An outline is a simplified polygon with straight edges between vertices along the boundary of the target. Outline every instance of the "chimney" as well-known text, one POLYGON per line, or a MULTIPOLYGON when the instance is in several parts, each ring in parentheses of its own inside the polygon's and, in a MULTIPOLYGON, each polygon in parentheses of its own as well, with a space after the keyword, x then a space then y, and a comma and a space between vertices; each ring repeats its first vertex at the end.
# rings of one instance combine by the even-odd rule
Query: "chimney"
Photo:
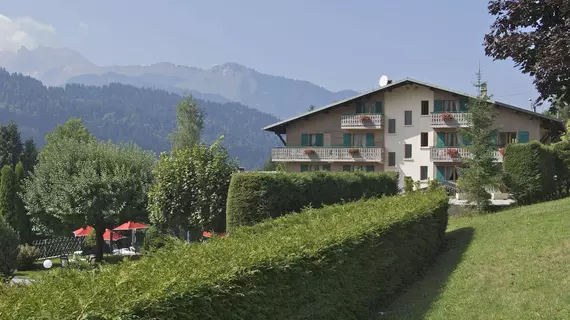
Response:
POLYGON ((481 85, 480 92, 481 97, 487 97, 487 85, 486 83, 482 83, 481 85))

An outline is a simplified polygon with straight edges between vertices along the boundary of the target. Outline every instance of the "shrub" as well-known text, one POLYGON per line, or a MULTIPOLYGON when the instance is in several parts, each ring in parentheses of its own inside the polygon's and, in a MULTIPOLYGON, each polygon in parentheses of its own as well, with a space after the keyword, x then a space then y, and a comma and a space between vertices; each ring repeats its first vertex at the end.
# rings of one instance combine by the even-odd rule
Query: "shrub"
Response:
POLYGON ((17 262, 17 269, 21 271, 30 270, 34 268, 34 262, 40 258, 41 254, 40 250, 36 247, 25 244, 19 247, 19 252, 17 262))
MULTIPOLYGON (((0 283, 7 281, 11 278, 17 266, 18 257, 19 249, 19 237, 16 231, 12 228, 5 222, 4 222, 0 216, 0 283)), ((0 315, 0 319, 2 318, 0 315)))
POLYGON ((388 197, 306 210, 299 214, 285 216, 250 227, 239 227, 226 239, 214 237, 206 243, 177 246, 169 250, 160 250, 136 262, 124 262, 120 265, 102 267, 97 275, 69 270, 55 270, 34 285, 5 291, 0 302, 0 318, 5 320, 34 318, 53 319, 272 319, 361 319, 370 317, 370 311, 387 304, 395 293, 418 278, 434 259, 443 242, 447 220, 448 199, 443 191, 427 193, 419 192, 405 197, 388 197))
POLYGON ((529 143, 519 144, 509 144, 505 149, 505 154, 503 164, 506 185, 515 199, 522 204, 527 204, 534 203, 552 198, 555 194, 557 190, 556 186, 557 182, 554 177, 557 173, 556 158, 552 149, 544 146, 538 142, 534 141, 529 143))
POLYGON ((269 218, 275 218, 287 213, 296 212, 306 206, 318 207, 331 204, 352 201, 363 198, 387 195, 395 195, 398 191, 398 178, 396 173, 326 172, 286 173, 263 173, 249 172, 233 174, 230 184, 227 202, 227 230, 240 225, 252 225, 269 218))
POLYGON ((414 183, 413 178, 409 176, 405 176, 404 179, 404 192, 406 193, 410 193, 414 191, 414 183))
POLYGON ((147 252, 154 251, 173 244, 176 243, 183 243, 185 242, 173 236, 164 233, 157 229, 156 227, 152 226, 145 232, 143 244, 143 250, 147 252))

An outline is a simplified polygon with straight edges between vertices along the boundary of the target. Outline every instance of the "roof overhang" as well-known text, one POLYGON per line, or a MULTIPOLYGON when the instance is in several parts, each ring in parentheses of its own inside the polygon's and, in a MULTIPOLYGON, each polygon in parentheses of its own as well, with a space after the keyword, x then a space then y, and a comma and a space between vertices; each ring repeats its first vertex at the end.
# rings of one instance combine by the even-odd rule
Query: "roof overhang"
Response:
MULTIPOLYGON (((279 134, 285 134, 287 125, 295 121, 306 119, 316 114, 321 113, 332 108, 339 107, 343 105, 369 96, 381 92, 389 91, 396 88, 407 85, 420 85, 435 90, 443 91, 460 96, 475 99, 475 96, 465 93, 445 88, 409 78, 405 78, 405 79, 394 82, 375 90, 340 101, 335 102, 326 106, 307 112, 298 116, 281 121, 265 127, 262 129, 279 134)), ((549 127, 555 130, 562 132, 566 131, 565 123, 560 119, 521 108, 497 101, 491 100, 487 101, 499 107, 509 109, 518 113, 524 113, 540 119, 549 127)))

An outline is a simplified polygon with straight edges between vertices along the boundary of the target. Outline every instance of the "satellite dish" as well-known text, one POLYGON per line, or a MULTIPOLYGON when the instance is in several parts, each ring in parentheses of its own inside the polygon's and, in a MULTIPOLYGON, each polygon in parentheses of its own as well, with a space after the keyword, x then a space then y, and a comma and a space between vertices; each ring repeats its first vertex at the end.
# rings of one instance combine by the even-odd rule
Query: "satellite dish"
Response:
POLYGON ((382 75, 379 80, 379 86, 382 87, 386 86, 388 83, 388 77, 386 75, 382 75))

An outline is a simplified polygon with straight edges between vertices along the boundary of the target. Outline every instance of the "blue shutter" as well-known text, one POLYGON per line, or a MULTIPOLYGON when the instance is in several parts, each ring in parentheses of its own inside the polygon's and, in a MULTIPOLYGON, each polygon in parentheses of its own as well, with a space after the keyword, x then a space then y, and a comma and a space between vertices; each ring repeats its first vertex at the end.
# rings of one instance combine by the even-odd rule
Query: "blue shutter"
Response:
POLYGON ((374 165, 370 165, 366 166, 366 172, 372 172, 376 171, 373 169, 375 169, 374 165))
POLYGON ((470 146, 472 144, 471 137, 469 137, 466 135, 462 135, 461 138, 462 145, 466 146, 470 146))
POLYGON ((350 147, 351 145, 351 134, 349 133, 344 133, 343 136, 343 146, 346 147, 350 147))
POLYGON ((350 170, 351 172, 351 166, 349 165, 344 165, 343 167, 343 171, 349 172, 350 170))
POLYGON ((356 112, 357 114, 362 113, 363 113, 363 107, 361 102, 356 102, 356 112))
POLYGON ((374 134, 372 133, 366 133, 366 147, 374 147, 374 134))
POLYGON ((436 166, 436 179, 439 181, 445 181, 445 167, 443 166, 436 166))
POLYGON ((460 106, 459 111, 462 112, 468 112, 467 103, 468 105, 468 99, 466 98, 460 98, 460 102, 459 100, 460 106))
POLYGON ((318 133, 317 135, 316 133, 315 146, 321 146, 322 148, 323 144, 323 133, 318 133))
POLYGON ((436 147, 438 147, 440 148, 445 146, 445 133, 443 132, 437 132, 437 140, 436 147))
POLYGON ((305 133, 304 133, 302 134, 301 135, 301 146, 308 146, 309 144, 309 135, 305 133))
POLYGON ((434 113, 439 113, 443 112, 443 101, 441 100, 435 100, 434 103, 434 113))
POLYGON ((518 138, 518 142, 521 143, 525 143, 529 142, 529 132, 527 131, 518 131, 517 134, 518 138))
POLYGON ((308 170, 308 165, 306 164, 301 164, 300 167, 300 171, 303 172, 307 172, 308 170))
POLYGON ((490 138, 490 142, 492 145, 496 145, 498 144, 497 137, 497 132, 492 132, 490 135, 489 140, 490 138))
POLYGON ((375 103, 375 113, 379 114, 383 114, 383 105, 382 101, 379 101, 375 103))

